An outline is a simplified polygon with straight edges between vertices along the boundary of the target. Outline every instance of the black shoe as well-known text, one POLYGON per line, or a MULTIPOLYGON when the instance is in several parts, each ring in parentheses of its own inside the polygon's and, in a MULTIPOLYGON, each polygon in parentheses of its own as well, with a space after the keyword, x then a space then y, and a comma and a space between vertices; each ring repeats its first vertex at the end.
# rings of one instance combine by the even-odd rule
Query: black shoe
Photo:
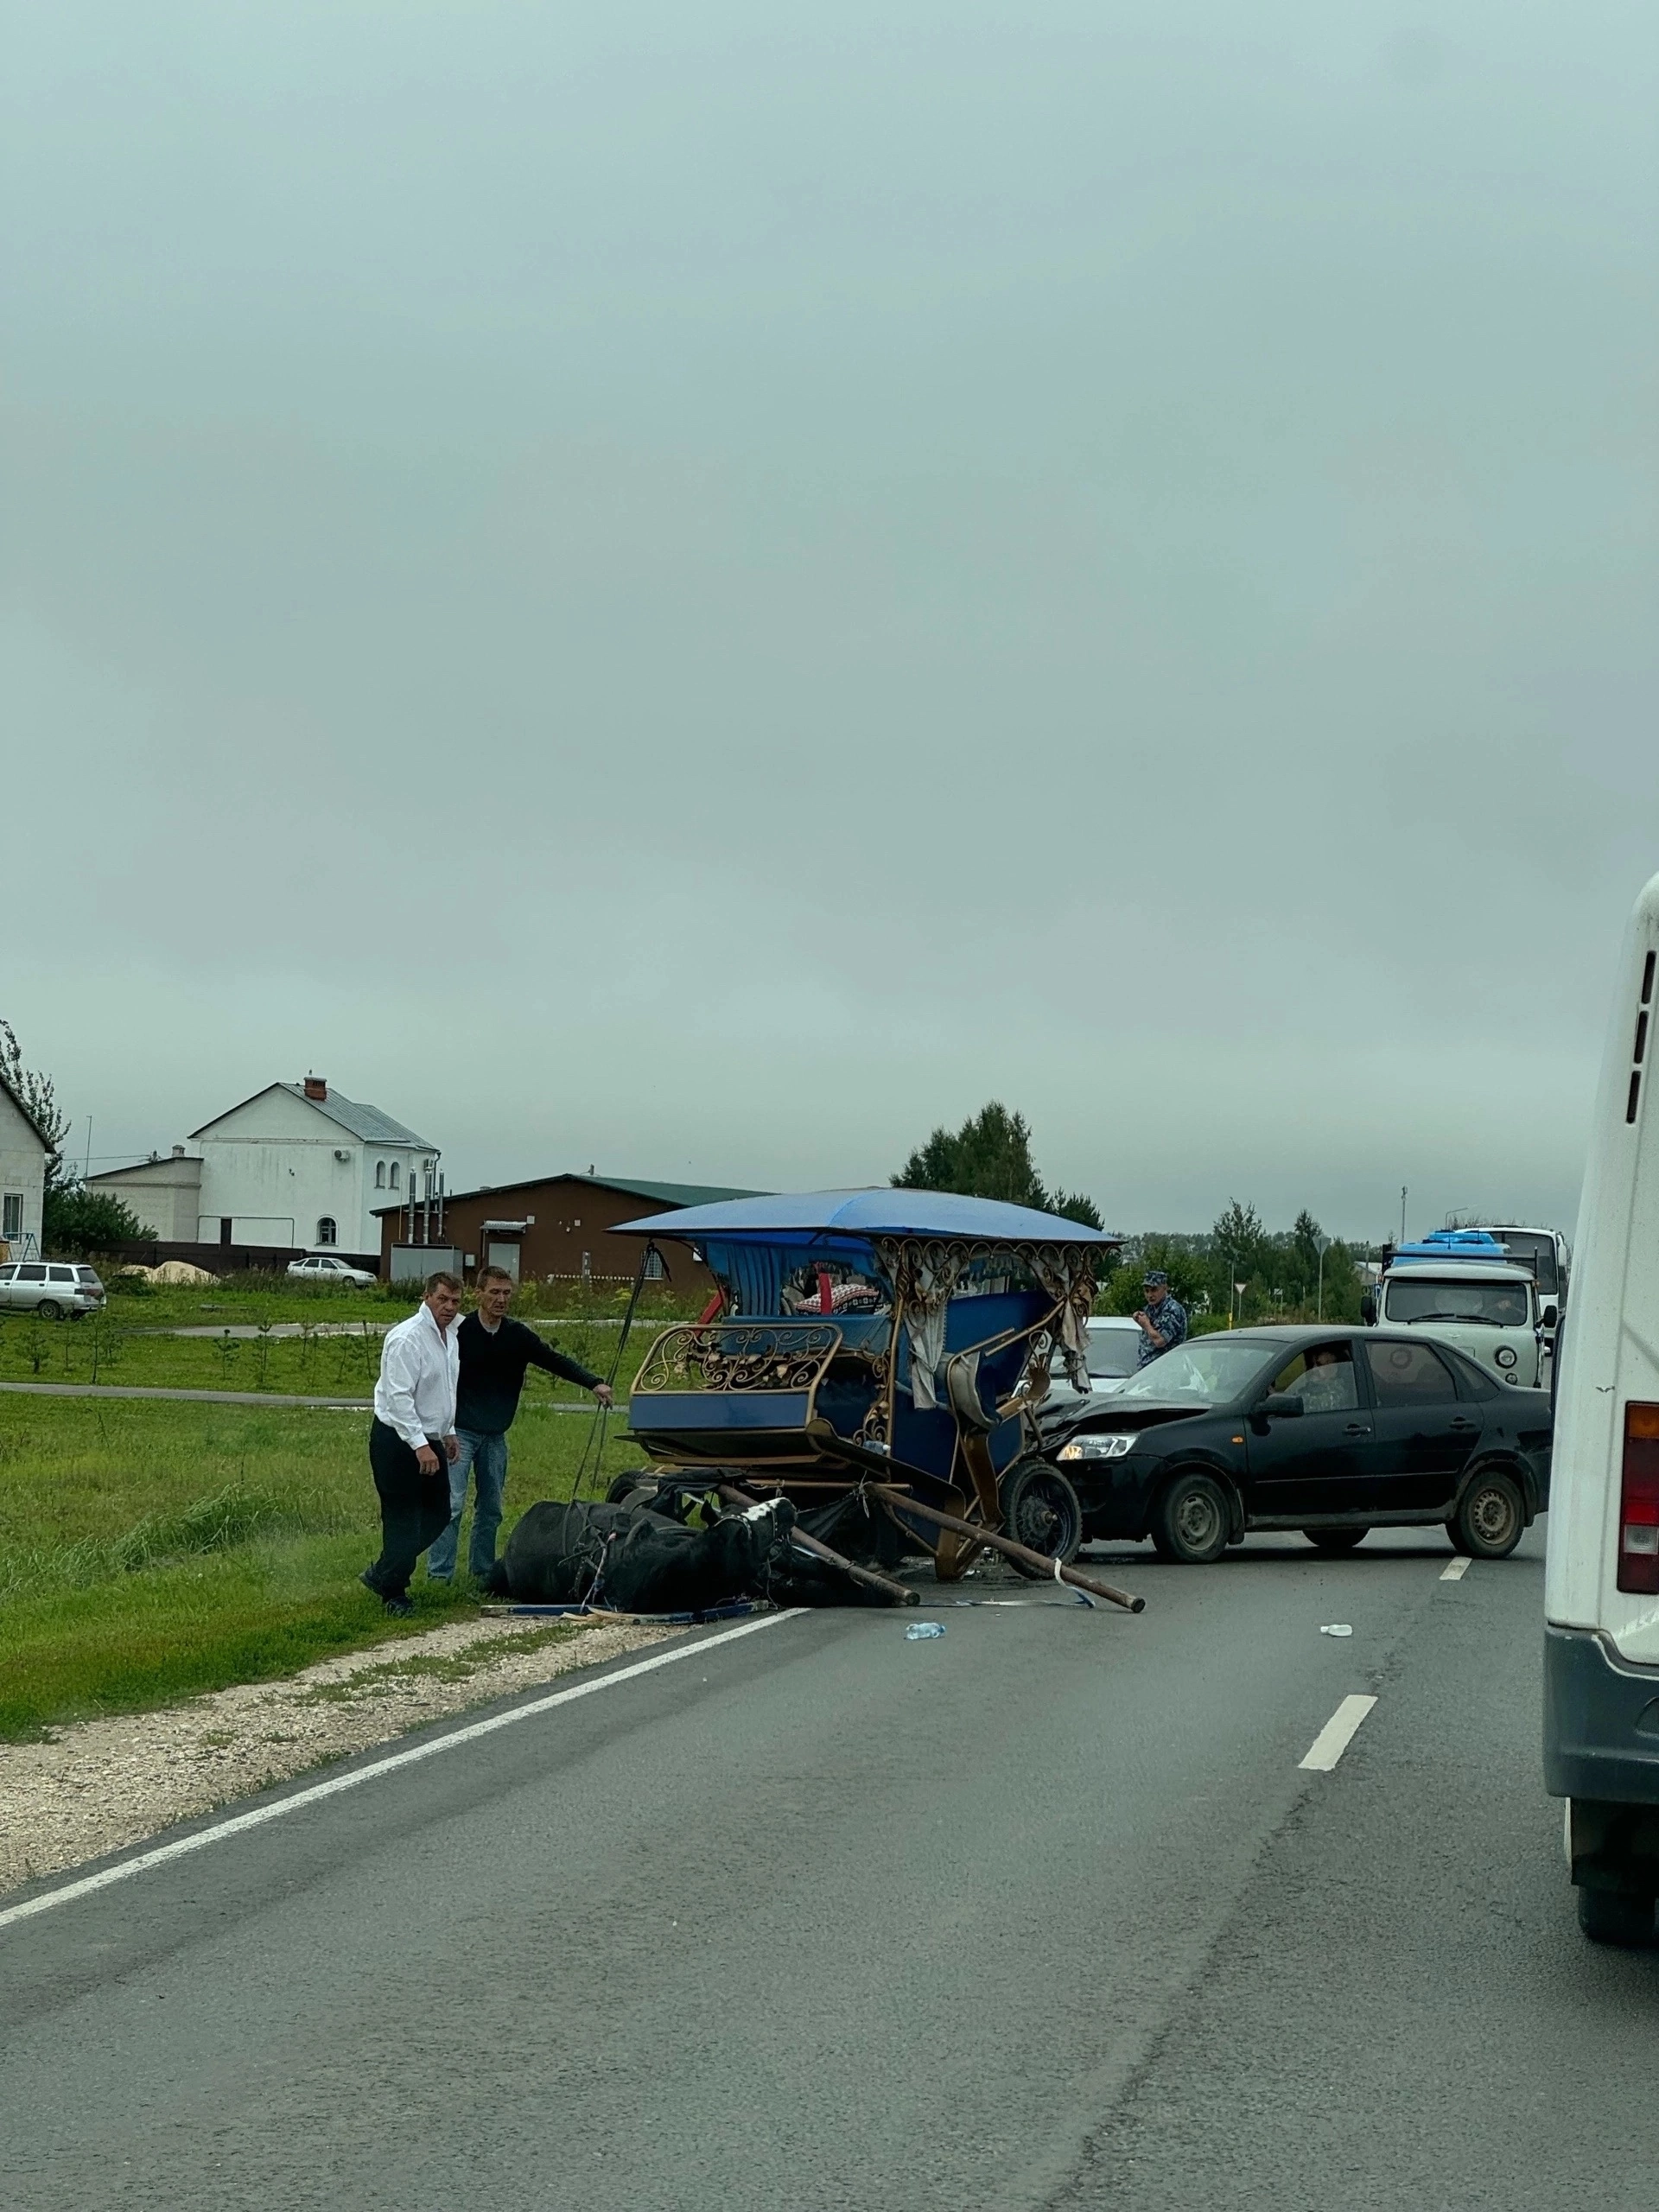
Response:
POLYGON ((383 1597, 383 1605, 387 1612, 399 1618, 411 1616, 415 1609, 408 1595, 396 1595, 387 1594, 383 1597))
POLYGON ((376 1580, 372 1568, 364 1570, 360 1574, 359 1579, 363 1586, 377 1598, 384 1598, 384 1593, 376 1580))

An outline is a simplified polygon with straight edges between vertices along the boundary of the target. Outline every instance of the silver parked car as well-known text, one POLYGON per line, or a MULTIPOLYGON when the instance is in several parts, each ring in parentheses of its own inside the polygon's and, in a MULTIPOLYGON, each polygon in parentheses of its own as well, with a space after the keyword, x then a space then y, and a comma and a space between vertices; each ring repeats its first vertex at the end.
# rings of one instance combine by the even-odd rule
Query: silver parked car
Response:
POLYGON ((346 1259, 338 1255, 314 1254, 288 1264, 286 1272, 289 1276, 302 1281, 360 1287, 372 1287, 378 1281, 375 1274, 353 1265, 346 1259))
POLYGON ((0 1264, 0 1312, 32 1311, 44 1319, 79 1319, 103 1307, 107 1295, 94 1268, 83 1263, 23 1262, 0 1264))
MULTIPOLYGON (((1094 1395, 1114 1395, 1139 1370, 1142 1332, 1131 1317, 1092 1315, 1086 1322, 1086 1360, 1090 1379, 1090 1392, 1094 1395)), ((1062 1357, 1057 1351, 1052 1363, 1052 1376, 1061 1395, 1072 1391, 1062 1357)))

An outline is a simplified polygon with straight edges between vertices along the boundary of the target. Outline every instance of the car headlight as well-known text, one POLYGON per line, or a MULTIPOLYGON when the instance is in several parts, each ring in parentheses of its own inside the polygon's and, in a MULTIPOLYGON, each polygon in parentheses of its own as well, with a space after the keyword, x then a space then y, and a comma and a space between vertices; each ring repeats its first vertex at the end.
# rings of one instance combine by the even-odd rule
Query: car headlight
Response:
POLYGON ((1516 1354, 1511 1347, 1505 1345, 1497 1349, 1494 1355, 1496 1363, 1501 1369, 1508 1370, 1513 1368, 1516 1363, 1516 1354))
POLYGON ((1133 1447, 1137 1440, 1135 1434, 1116 1433, 1089 1434, 1072 1439, 1063 1446, 1057 1456, 1063 1462, 1087 1459, 1114 1459, 1126 1455, 1133 1447))

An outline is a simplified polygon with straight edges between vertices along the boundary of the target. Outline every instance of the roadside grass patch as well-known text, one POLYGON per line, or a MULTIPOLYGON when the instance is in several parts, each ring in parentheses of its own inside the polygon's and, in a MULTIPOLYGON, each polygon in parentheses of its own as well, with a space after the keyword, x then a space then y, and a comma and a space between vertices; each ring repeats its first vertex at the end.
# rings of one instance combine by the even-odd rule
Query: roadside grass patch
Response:
MULTIPOLYGON (((0 1739, 23 1740, 73 1720, 154 1708, 201 1692, 288 1675, 316 1660, 476 1613, 475 1591, 415 1580, 413 1623, 390 1617, 356 1578, 378 1549, 378 1512, 366 1461, 366 1416, 293 1409, 0 1396, 0 1739)), ((507 1526, 533 1501, 568 1496, 589 1424, 541 1407, 514 1427, 507 1526)), ((613 1439, 600 1475, 582 1493, 594 1496, 636 1456, 613 1439)))

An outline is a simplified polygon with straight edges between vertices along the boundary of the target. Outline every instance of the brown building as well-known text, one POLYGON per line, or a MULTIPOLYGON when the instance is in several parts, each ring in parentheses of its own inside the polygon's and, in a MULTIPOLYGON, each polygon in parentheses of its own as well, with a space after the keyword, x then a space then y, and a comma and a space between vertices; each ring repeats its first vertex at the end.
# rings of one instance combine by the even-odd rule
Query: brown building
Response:
MULTIPOLYGON (((469 1280, 481 1264, 504 1265, 516 1279, 553 1278, 632 1282, 639 1264, 641 1240, 612 1234, 615 1224, 657 1212, 760 1194, 727 1187, 652 1182, 567 1173, 447 1195, 440 1229, 436 1209, 414 1208, 412 1237, 409 1205, 379 1209, 382 1279, 401 1279, 428 1272, 421 1259, 429 1248, 434 1266, 446 1264, 457 1254, 469 1280)), ((662 1256, 674 1287, 713 1291, 713 1279, 683 1246, 669 1245, 662 1256)))

